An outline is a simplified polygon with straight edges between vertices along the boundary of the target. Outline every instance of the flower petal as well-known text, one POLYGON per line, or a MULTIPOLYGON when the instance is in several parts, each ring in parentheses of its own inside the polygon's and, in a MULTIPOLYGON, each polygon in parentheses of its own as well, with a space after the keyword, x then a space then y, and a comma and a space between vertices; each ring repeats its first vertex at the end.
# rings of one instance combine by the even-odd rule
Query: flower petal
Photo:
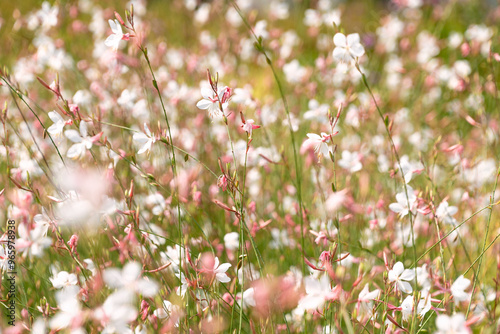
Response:
POLYGON ((347 42, 346 37, 344 34, 340 33, 336 33, 334 36, 333 40, 335 45, 339 47, 345 47, 347 46, 347 42))

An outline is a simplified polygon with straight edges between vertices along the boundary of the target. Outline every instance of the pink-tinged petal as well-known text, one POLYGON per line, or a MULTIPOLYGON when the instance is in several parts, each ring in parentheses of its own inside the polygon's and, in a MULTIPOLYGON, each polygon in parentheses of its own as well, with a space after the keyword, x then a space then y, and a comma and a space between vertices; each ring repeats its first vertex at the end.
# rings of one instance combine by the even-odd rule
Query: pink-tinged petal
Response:
POLYGON ((351 47, 355 45, 355 44, 359 44, 360 40, 360 37, 358 33, 353 33, 355 34, 349 34, 347 37, 347 44, 351 47))
POLYGON ((80 135, 76 130, 70 129, 72 130, 66 130, 64 133, 66 137, 70 140, 75 143, 79 143, 82 142, 83 138, 80 135))
POLYGON ((341 33, 336 33, 333 40, 335 45, 339 47, 346 47, 347 45, 347 40, 345 35, 341 33))
POLYGON ((213 267, 215 271, 217 269, 219 265, 219 261, 218 257, 215 257, 214 262, 214 267, 213 267))
POLYGON ((359 44, 355 44, 350 47, 350 53, 355 57, 360 57, 365 53, 365 49, 364 48, 361 44, 357 43, 359 44))
POLYGON ((205 110, 209 108, 213 103, 210 101, 206 99, 202 99, 204 100, 200 100, 196 105, 199 109, 201 109, 205 110))

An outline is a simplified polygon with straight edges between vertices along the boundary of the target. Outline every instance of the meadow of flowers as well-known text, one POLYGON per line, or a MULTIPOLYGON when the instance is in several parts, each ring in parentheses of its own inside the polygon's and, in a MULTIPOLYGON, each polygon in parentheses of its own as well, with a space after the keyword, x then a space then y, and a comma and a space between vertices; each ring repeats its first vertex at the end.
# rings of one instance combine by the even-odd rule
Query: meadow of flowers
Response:
POLYGON ((1 292, 0 333, 500 333, 500 230, 497 185, 500 164, 499 153, 500 6, 496 1, 442 0, 343 1, 327 0, 232 0, 106 1, 86 0, 37 2, 33 1, 0 2, 0 150, 1 292))

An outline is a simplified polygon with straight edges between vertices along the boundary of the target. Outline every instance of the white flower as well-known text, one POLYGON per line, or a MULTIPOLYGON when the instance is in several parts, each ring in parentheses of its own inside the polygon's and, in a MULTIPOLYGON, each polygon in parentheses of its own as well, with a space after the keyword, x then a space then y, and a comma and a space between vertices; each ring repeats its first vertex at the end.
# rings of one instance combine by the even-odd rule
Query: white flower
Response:
MULTIPOLYGON (((414 310, 414 303, 413 296, 409 294, 404 300, 401 305, 401 309, 403 317, 405 321, 413 314, 414 310)), ((424 317, 427 312, 431 309, 431 299, 429 295, 424 295, 419 301, 417 307, 417 314, 420 318, 424 317)))
POLYGON ((359 294, 358 299, 358 306, 360 309, 360 313, 363 314, 367 314, 372 317, 373 301, 371 300, 378 298, 380 291, 379 289, 376 289, 370 292, 369 289, 369 284, 367 283, 359 294))
POLYGON ((135 133, 133 136, 133 140, 140 145, 142 145, 137 154, 141 154, 145 152, 149 152, 151 149, 152 145, 156 142, 156 138, 153 137, 146 123, 144 123, 144 129, 145 133, 135 133))
POLYGON ((399 290, 405 293, 411 293, 413 290, 411 285, 407 281, 413 280, 415 276, 415 271, 410 269, 404 269, 404 266, 402 262, 397 262, 393 267, 393 269, 389 271, 388 276, 389 282, 395 282, 399 290))
POLYGON ((359 154, 356 152, 352 152, 352 153, 346 150, 345 149, 342 153, 342 157, 341 158, 338 162, 339 166, 340 166, 345 169, 352 173, 356 172, 362 169, 362 164, 360 161, 359 154))
POLYGON ((364 47, 360 43, 360 38, 358 33, 350 34, 346 37, 343 33, 337 33, 334 37, 334 42, 336 46, 333 52, 333 56, 335 60, 342 62, 348 62, 352 60, 362 56, 365 52, 364 47))
POLYGON ((177 295, 184 297, 188 289, 188 283, 185 277, 184 273, 183 273, 179 271, 174 275, 180 280, 181 284, 178 290, 177 291, 177 295))
POLYGON ((128 34, 124 35, 122 29, 121 25, 118 20, 108 20, 110 26, 113 33, 105 40, 104 44, 109 47, 112 47, 114 51, 117 51, 119 47, 120 41, 123 39, 128 39, 128 34))
POLYGON ((239 234, 236 232, 231 232, 227 234, 224 237, 225 248, 228 250, 234 251, 234 250, 238 249, 239 245, 239 234))
POLYGON ((164 300, 163 303, 162 308, 157 309, 154 311, 154 315, 160 319, 164 319, 169 318, 173 310, 173 305, 170 301, 166 300, 164 300))
POLYGON ((48 113, 49 118, 54 122, 47 130, 48 133, 55 137, 59 137, 62 136, 63 130, 65 125, 69 122, 72 122, 70 121, 66 122, 57 112, 53 111, 52 111, 48 113))
POLYGON ((165 262, 170 262, 173 264, 168 268, 171 268, 175 272, 179 270, 181 259, 184 259, 186 254, 185 255, 185 250, 184 248, 177 245, 173 246, 175 247, 167 246, 166 252, 161 252, 160 255, 165 262))
POLYGON ((49 324, 52 329, 57 330, 68 328, 74 330, 77 328, 73 328, 73 323, 78 323, 77 319, 80 317, 81 307, 78 298, 78 294, 80 289, 76 286, 71 286, 66 289, 56 292, 55 296, 57 303, 59 311, 56 315, 51 318, 49 324))
POLYGON ((87 124, 83 120, 80 124, 80 134, 75 130, 71 129, 64 132, 65 136, 73 142, 75 143, 70 148, 67 153, 67 156, 72 159, 80 159, 84 157, 86 150, 91 148, 93 144, 91 137, 88 137, 87 130, 87 124))
POLYGON ((304 282, 305 284, 306 296, 302 297, 299 301, 298 307, 304 310, 314 310, 322 308, 326 300, 332 296, 332 290, 329 277, 326 273, 319 280, 311 276, 306 277, 304 282))
POLYGON ((72 273, 71 274, 65 271, 62 271, 58 273, 54 273, 54 277, 50 278, 50 280, 52 283, 54 288, 59 289, 64 288, 69 286, 73 286, 78 284, 78 280, 76 275, 72 273))
POLYGON ((412 315, 413 311, 413 297, 412 295, 408 295, 403 301, 400 307, 401 307, 402 316, 404 321, 405 321, 412 315))
POLYGON ((397 193, 396 196, 397 203, 392 203, 389 205, 389 209, 394 212, 399 214, 402 217, 406 216, 410 211, 410 209, 416 201, 417 197, 415 196, 413 192, 413 188, 408 185, 406 187, 407 189, 408 199, 404 191, 400 193, 397 193), (409 201, 409 205, 408 207, 408 203, 409 201))
POLYGON ((231 281, 231 280, 226 273, 227 270, 231 267, 231 263, 224 263, 219 265, 219 261, 218 257, 215 257, 214 268, 213 266, 213 271, 217 280, 222 283, 227 283, 231 281))
POLYGON ((465 278, 461 274, 455 281, 452 285, 450 289, 454 299, 455 303, 459 303, 459 302, 468 300, 471 296, 463 290, 468 288, 470 284, 470 280, 465 278))
POLYGON ((416 267, 417 282, 419 285, 423 287, 424 291, 429 291, 431 287, 431 282, 429 279, 429 273, 427 268, 427 264, 425 264, 421 267, 416 267))
POLYGON ((458 211, 458 208, 454 206, 450 206, 447 201, 442 201, 444 202, 441 202, 436 211, 436 215, 438 219, 448 224, 454 224, 456 223, 456 219, 451 216, 455 215, 458 211))
POLYGON ((39 226, 34 226, 36 227, 28 232, 27 228, 25 224, 20 224, 18 228, 18 232, 19 238, 16 243, 16 248, 23 252, 28 253, 30 257, 42 257, 44 249, 49 247, 52 243, 52 239, 44 235, 45 231, 43 227, 39 226))
POLYGON ((218 117, 222 117, 224 112, 220 109, 219 100, 222 101, 222 108, 226 109, 229 103, 223 99, 224 93, 227 91, 228 87, 219 88, 218 92, 216 96, 211 88, 203 87, 201 89, 201 94, 203 97, 203 99, 199 101, 196 105, 199 109, 206 110, 211 118, 218 117))
POLYGON ((137 309, 133 306, 134 296, 129 290, 120 290, 115 292, 108 297, 102 306, 94 311, 94 317, 102 322, 105 327, 101 333, 109 334, 116 333, 127 333, 130 329, 128 324, 137 318, 137 309))
POLYGON ((470 333, 470 332, 466 324, 466 319, 462 313, 458 313, 450 317, 451 316, 441 314, 437 316, 436 320, 436 324, 438 331, 435 332, 435 334, 466 334, 470 333))
POLYGON ((141 265, 136 262, 129 262, 124 266, 123 270, 112 268, 106 269, 103 274, 103 278, 107 285, 113 288, 125 288, 136 291, 147 297, 153 297, 157 292, 159 288, 156 282, 142 278, 141 277, 141 265))
POLYGON ((47 234, 48 229, 53 222, 51 218, 48 215, 45 209, 43 207, 42 209, 42 214, 38 214, 33 217, 36 227, 40 228, 44 231, 43 235, 46 236, 47 234))
POLYGON ((326 134, 327 133, 321 133, 321 135, 314 134, 312 133, 308 133, 307 135, 308 139, 304 142, 304 145, 310 145, 314 147, 315 154, 316 152, 318 156, 319 157, 324 156, 329 157, 329 148, 328 143, 330 140, 331 136, 326 134))
POLYGON ((255 307, 256 303, 254 297, 254 293, 255 291, 253 287, 244 291, 242 298, 240 293, 238 293, 237 297, 238 303, 241 307, 242 304, 242 308, 245 309, 249 306, 251 306, 255 307))

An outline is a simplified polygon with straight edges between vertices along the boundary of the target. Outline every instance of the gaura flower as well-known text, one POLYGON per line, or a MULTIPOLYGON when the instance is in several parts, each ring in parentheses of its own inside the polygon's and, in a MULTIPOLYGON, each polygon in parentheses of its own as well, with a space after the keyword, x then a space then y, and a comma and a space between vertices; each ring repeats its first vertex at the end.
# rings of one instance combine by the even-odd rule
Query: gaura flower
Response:
POLYGON ((130 34, 129 33, 123 34, 122 28, 120 23, 115 18, 114 22, 113 20, 108 20, 110 26, 113 33, 105 40, 104 44, 109 47, 112 47, 115 52, 118 50, 119 44, 121 40, 129 40, 130 36, 130 34))
POLYGON ((141 147, 137 153, 141 154, 145 152, 149 152, 151 149, 152 145, 156 142, 156 138, 152 135, 146 123, 144 123, 144 129, 145 133, 135 133, 133 136, 133 140, 138 143, 141 147))
POLYGON ((341 33, 337 33, 334 37, 334 43, 336 47, 333 52, 333 58, 340 62, 348 62, 362 56, 365 52, 364 47, 360 43, 360 38, 358 33, 346 35, 348 37, 341 33))
POLYGON ((389 282, 395 282, 399 290, 405 293, 411 293, 413 290, 411 285, 408 281, 414 280, 415 275, 415 271, 410 269, 405 269, 402 262, 398 262, 392 267, 394 268, 388 272, 388 278, 389 282))
POLYGON ((219 89, 216 95, 211 88, 205 87, 201 88, 201 95, 204 97, 196 105, 199 109, 206 110, 211 118, 223 116, 223 110, 227 108, 229 100, 231 93, 231 89, 225 86, 219 89), (220 109, 222 105, 222 110, 220 109))

